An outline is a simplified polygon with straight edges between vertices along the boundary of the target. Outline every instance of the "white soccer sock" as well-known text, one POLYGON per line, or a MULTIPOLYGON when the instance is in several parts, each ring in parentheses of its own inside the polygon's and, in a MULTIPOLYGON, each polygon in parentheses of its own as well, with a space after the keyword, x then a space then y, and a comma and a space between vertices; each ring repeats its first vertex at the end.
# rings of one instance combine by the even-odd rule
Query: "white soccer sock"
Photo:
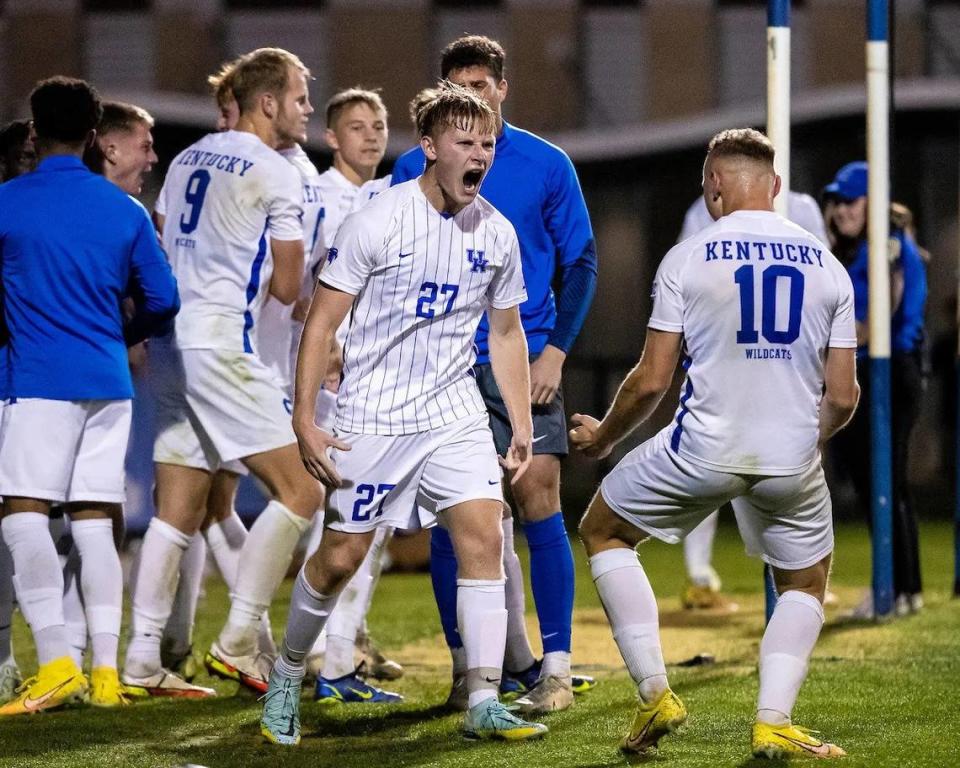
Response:
POLYGON ((336 679, 350 673, 355 669, 354 656, 357 636, 363 625, 375 581, 375 576, 385 543, 389 536, 389 530, 379 528, 360 566, 344 587, 326 625, 326 648, 322 676, 327 679, 336 679))
POLYGON ((541 668, 540 677, 546 677, 551 675, 565 679, 571 678, 571 669, 570 664, 571 656, 570 652, 556 651, 554 652, 545 652, 541 668))
POLYGON ((21 512, 5 516, 0 527, 14 564, 13 580, 20 608, 34 635, 39 665, 43 665, 68 654, 64 623, 62 598, 63 592, 63 576, 58 555, 49 531, 48 517, 44 514, 33 512, 21 512))
POLYGON ((775 725, 789 723, 796 698, 807 673, 809 658, 815 645, 824 621, 822 605, 818 599, 804 592, 789 590, 780 595, 761 642, 759 671, 760 683, 758 702, 757 720, 775 725))
POLYGON ((629 672, 637 684, 640 698, 646 702, 654 701, 668 686, 660 642, 657 603, 651 586, 634 550, 627 548, 618 548, 601 552, 590 558, 591 573, 611 625, 614 637, 629 672))
POLYGON ((206 561, 206 546, 203 535, 197 533, 192 536, 190 543, 180 562, 178 584, 170 614, 164 629, 163 637, 168 640, 171 652, 179 656, 187 653, 191 649, 196 610, 203 582, 203 578, 206 561))
POLYGON ((290 606, 284 639, 282 643, 279 658, 284 660, 285 666, 282 671, 289 676, 303 676, 305 668, 304 660, 328 618, 337 601, 337 595, 327 596, 320 593, 313 588, 306 579, 305 570, 300 570, 291 595, 290 606))
POLYGON ((314 516, 306 543, 305 551, 308 559, 318 548, 323 535, 324 525, 324 515, 320 513, 314 516))
POLYGON ((719 579, 712 565, 712 551, 718 523, 719 511, 714 511, 689 533, 683 540, 684 557, 688 578, 693 584, 703 587, 720 588, 719 579))
POLYGON ((525 623, 525 600, 524 581, 519 558, 515 550, 514 541, 514 525, 512 517, 502 521, 503 537, 503 565, 506 578, 505 587, 505 603, 508 614, 508 620, 504 662, 505 669, 511 672, 519 672, 529 669, 536 661, 531 649, 525 623))
POLYGON ((81 586, 92 650, 92 668, 107 667, 116 668, 122 612, 122 570, 113 535, 113 522, 109 519, 73 520, 71 527, 74 543, 80 555, 81 567, 81 586))
POLYGON ((69 554, 60 558, 63 565, 64 585, 63 606, 66 636, 69 647, 70 655, 78 666, 82 668, 88 641, 87 622, 81 589, 81 564, 80 557, 77 547, 72 545, 69 554))
POLYGON ((457 579, 457 604, 458 626, 467 656, 467 675, 468 707, 472 707, 498 695, 506 638, 508 617, 505 607, 504 580, 479 580, 457 579))
POLYGON ((145 677, 157 673, 160 668, 160 645, 163 629, 169 617, 179 578, 180 561, 191 540, 191 536, 155 517, 150 523, 141 546, 138 573, 132 599, 132 612, 130 640, 126 653, 125 672, 134 677, 145 677))
POLYGON ((271 500, 250 530, 241 554, 241 560, 245 566, 238 572, 227 623, 220 635, 219 642, 225 652, 232 655, 248 655, 255 651, 260 618, 268 608, 289 567, 293 554, 302 535, 310 525, 310 521, 295 514, 277 500, 271 500))
POLYGON ((16 663, 13 654, 11 639, 11 631, 14 595, 13 582, 13 559, 1 535, 0 538, 0 665, 7 663, 16 663))

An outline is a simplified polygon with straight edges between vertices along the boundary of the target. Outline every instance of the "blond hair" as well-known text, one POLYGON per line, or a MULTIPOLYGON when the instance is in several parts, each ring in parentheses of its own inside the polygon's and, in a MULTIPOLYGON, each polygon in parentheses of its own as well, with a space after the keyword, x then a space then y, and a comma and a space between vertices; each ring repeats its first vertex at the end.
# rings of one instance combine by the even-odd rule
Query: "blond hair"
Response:
POLYGON ((708 154, 714 157, 744 157, 767 164, 772 168, 774 163, 775 149, 768 137, 759 131, 750 128, 726 129, 718 133, 711 139, 708 145, 708 154))
POLYGON ((348 107, 359 103, 366 104, 375 112, 381 113, 386 120, 388 112, 378 89, 367 89, 357 86, 336 92, 326 103, 325 110, 326 124, 327 128, 333 129, 337 120, 342 112, 348 107))
POLYGON ((436 136, 437 132, 445 128, 454 127, 466 131, 475 131, 492 135, 497 134, 498 124, 497 115, 488 104, 471 91, 449 81, 441 81, 431 97, 426 97, 416 108, 415 121, 419 137, 436 136))
POLYGON ((233 77, 238 66, 244 57, 237 58, 223 63, 217 72, 207 77, 207 82, 213 92, 218 108, 227 108, 235 98, 233 86, 233 77))
POLYGON ((289 88, 289 69, 294 68, 309 77, 309 70, 296 55, 280 48, 260 48, 240 58, 229 78, 233 93, 242 114, 254 109, 257 97, 265 93, 270 93, 279 98, 289 88))

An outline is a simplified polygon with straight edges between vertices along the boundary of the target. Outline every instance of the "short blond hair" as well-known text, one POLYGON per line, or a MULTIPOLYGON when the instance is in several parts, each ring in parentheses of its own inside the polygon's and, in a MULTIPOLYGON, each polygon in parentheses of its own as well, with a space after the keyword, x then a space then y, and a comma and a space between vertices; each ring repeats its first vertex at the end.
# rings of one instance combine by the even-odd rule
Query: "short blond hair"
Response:
POLYGON ((333 129, 338 118, 346 108, 355 104, 366 104, 375 112, 381 113, 386 120, 388 112, 378 89, 366 89, 359 86, 355 86, 337 92, 328 100, 325 107, 326 128, 333 129))
POLYGON ((261 48, 243 56, 237 61, 229 80, 241 114, 251 111, 254 107, 256 98, 264 93, 270 93, 280 98, 289 86, 289 68, 297 69, 309 77, 309 70, 296 55, 279 48, 261 48))
POLYGON ((708 145, 708 154, 713 157, 744 157, 767 164, 772 168, 774 163, 775 149, 769 138, 761 132, 751 128, 726 129, 718 133, 711 139, 708 145))
POLYGON ((417 114, 422 107, 428 102, 436 98, 437 92, 437 88, 432 87, 425 88, 418 92, 416 96, 410 101, 408 108, 410 119, 416 126, 417 120, 417 114))
POLYGON ((489 105, 470 90, 448 81, 441 81, 430 98, 425 95, 425 100, 416 107, 415 121, 419 137, 436 136, 437 130, 452 127, 467 131, 475 131, 496 135, 498 127, 498 117, 489 105))
POLYGON ((237 58, 223 63, 217 72, 208 76, 207 81, 213 92, 218 108, 225 108, 229 106, 231 102, 235 101, 235 96, 233 88, 233 77, 238 66, 244 58, 242 56, 237 58))
POLYGON ((97 132, 101 136, 116 132, 131 133, 139 123, 151 130, 154 126, 154 119, 148 111, 136 105, 124 102, 114 101, 104 101, 102 104, 103 110, 101 118, 97 126, 97 132))

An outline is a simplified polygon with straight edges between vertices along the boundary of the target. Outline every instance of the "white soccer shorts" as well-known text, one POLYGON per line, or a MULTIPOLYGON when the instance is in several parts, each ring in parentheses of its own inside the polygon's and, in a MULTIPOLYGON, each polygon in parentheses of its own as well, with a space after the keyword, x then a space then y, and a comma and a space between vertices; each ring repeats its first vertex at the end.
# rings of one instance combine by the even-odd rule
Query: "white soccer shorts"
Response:
POLYGON ((832 503, 821 465, 816 461, 802 473, 788 476, 767 476, 734 474, 707 469, 689 461, 669 448, 672 424, 627 454, 601 484, 602 497, 614 512, 649 535, 669 543, 678 543, 712 512, 727 501, 731 501, 747 553, 781 569, 795 570, 812 566, 833 551, 832 503))
POLYGON ((67 401, 32 398, 10 400, 3 410, 3 425, 0 431, 0 495, 39 499, 54 502, 97 502, 120 503, 125 501, 124 462, 130 431, 132 409, 131 400, 93 400, 67 401))
POLYGON ((344 487, 328 492, 325 522, 327 527, 343 532, 366 532, 382 526, 411 530, 435 525, 437 513, 463 502, 484 499, 502 502, 501 474, 486 413, 459 420, 445 427, 408 435, 387 436, 344 433, 336 435, 352 446, 350 451, 332 451, 331 455, 338 472, 344 480, 344 487))
POLYGON ((151 386, 157 402, 157 434, 154 450, 154 462, 199 468, 212 472, 222 468, 242 474, 247 473, 240 459, 295 443, 290 416, 291 401, 281 385, 256 355, 222 350, 204 349, 178 350, 163 343, 150 346, 150 369, 151 386))

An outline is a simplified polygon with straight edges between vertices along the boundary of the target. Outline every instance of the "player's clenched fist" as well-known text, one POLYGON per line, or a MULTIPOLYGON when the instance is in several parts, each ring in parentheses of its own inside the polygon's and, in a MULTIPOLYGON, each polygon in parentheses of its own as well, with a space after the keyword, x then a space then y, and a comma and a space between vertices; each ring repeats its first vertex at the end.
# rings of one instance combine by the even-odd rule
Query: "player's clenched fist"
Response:
POLYGON ((352 450, 350 445, 310 423, 294 427, 302 461, 308 472, 325 486, 336 488, 342 486, 342 480, 328 454, 330 448, 346 451, 352 450))
POLYGON ((571 423, 573 427, 569 432, 569 438, 575 449, 589 457, 601 459, 609 455, 613 446, 600 438, 599 431, 600 421, 592 416, 575 414, 571 418, 571 423))

